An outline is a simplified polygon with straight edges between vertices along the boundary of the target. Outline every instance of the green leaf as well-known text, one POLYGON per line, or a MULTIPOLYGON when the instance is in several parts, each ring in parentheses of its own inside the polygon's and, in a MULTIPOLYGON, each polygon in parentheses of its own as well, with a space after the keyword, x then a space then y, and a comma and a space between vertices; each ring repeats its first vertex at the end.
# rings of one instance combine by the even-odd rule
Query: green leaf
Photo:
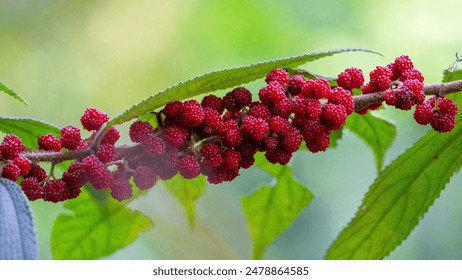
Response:
POLYGON ((14 134, 21 138, 25 146, 30 149, 38 149, 37 139, 42 135, 50 133, 54 135, 59 137, 60 131, 56 126, 49 124, 45 122, 29 118, 10 118, 0 117, 0 131, 9 134, 14 134))
MULTIPOLYGON (((405 240, 440 194, 454 173, 459 170, 462 163, 462 126, 459 122, 451 133, 441 133, 434 131, 430 131, 408 150, 401 155, 382 171, 365 196, 362 204, 352 221, 340 234, 327 253, 326 259, 381 259, 386 256, 405 240)), ((457 122, 462 121, 462 115, 457 116, 457 122)))
POLYGON ((366 143, 372 150, 374 154, 378 171, 382 169, 383 160, 388 149, 390 147, 396 136, 396 127, 391 123, 383 119, 376 117, 369 113, 363 115, 353 114, 349 116, 345 125, 350 130, 366 143))
POLYGON ((24 195, 20 187, 15 183, 4 178, 0 178, 0 260, 13 259, 19 260, 26 259, 36 259, 38 254, 37 239, 34 222, 31 210, 27 199, 24 195))
POLYGON ((312 53, 273 60, 245 66, 208 73, 175 85, 147 98, 129 109, 109 122, 106 127, 107 129, 111 126, 123 123, 146 113, 151 112, 163 106, 171 101, 191 98, 197 95, 237 86, 250 82, 263 77, 270 71, 275 68, 295 68, 308 62, 336 54, 346 52, 359 51, 379 54, 371 50, 361 49, 340 49, 323 52, 312 53))
MULTIPOLYGON (((444 70, 442 82, 444 83, 458 80, 462 80, 462 69, 460 69, 460 64, 461 60, 457 59, 448 69, 444 70)), ((454 99, 458 106, 462 106, 462 99, 461 92, 456 92, 458 93, 452 94, 449 96, 454 99)))
POLYGON ((0 80, 0 91, 2 91, 9 95, 20 102, 26 105, 27 106, 29 106, 29 104, 20 96, 12 89, 2 82, 0 80))
POLYGON ((242 202, 243 211, 246 217, 253 242, 253 257, 261 260, 267 247, 281 234, 289 227, 305 207, 309 204, 313 197, 311 192, 292 177, 292 170, 291 166, 271 165, 261 154, 256 156, 256 165, 270 174, 277 180, 272 186, 264 184, 255 192, 249 196, 243 197, 242 202))
POLYGON ((163 181, 163 183, 166 187, 173 195, 183 206, 186 212, 191 228, 193 228, 195 224, 195 203, 201 196, 204 192, 206 188, 206 180, 204 176, 200 176, 193 179, 186 179, 179 175, 177 175, 169 180, 163 181))
POLYGON ((143 232, 153 228, 153 223, 148 217, 138 211, 133 210, 129 208, 124 204, 111 199, 103 202, 99 201, 86 190, 84 189, 78 198, 65 202, 64 206, 68 211, 59 215, 55 221, 52 231, 52 243, 53 257, 56 259, 95 259, 110 255, 117 250, 130 244, 143 232))

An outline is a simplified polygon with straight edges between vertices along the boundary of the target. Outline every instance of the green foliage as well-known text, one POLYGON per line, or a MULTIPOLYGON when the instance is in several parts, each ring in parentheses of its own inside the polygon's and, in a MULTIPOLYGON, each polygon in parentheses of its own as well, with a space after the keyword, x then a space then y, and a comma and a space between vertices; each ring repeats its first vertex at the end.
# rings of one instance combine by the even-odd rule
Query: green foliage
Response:
POLYGON ((22 192, 20 187, 16 183, 0 177, 0 260, 11 259, 37 259, 37 239, 34 222, 30 207, 27 199, 22 192))
POLYGON ((37 138, 44 134, 54 134, 55 136, 59 136, 60 132, 59 128, 51 124, 41 121, 29 118, 10 118, 0 117, 0 131, 9 134, 9 133, 14 134, 21 138, 24 144, 27 148, 34 149, 38 149, 37 138))
POLYGON ((197 95, 237 86, 250 82, 263 77, 274 68, 295 68, 309 62, 343 52, 359 51, 379 54, 371 50, 361 49, 340 49, 323 52, 312 53, 268 61, 241 67, 234 68, 208 73, 175 85, 147 98, 129 109, 109 122, 106 127, 120 124, 147 113, 156 110, 171 101, 191 98, 197 95))
POLYGON ((94 259, 103 257, 111 254, 119 249, 128 245, 138 238, 139 234, 153 227, 153 223, 148 217, 141 213, 127 207, 126 203, 120 203, 112 199, 101 201, 84 189, 78 198, 65 202, 64 207, 71 212, 61 213, 57 218, 53 226, 52 233, 52 242, 53 257, 56 259, 94 259))
POLYGON ((193 179, 186 179, 180 176, 181 175, 176 175, 175 177, 169 180, 164 181, 163 183, 167 188, 179 201, 183 206, 186 212, 191 228, 193 228, 195 224, 195 204, 197 200, 201 197, 205 190, 207 185, 206 180, 204 176, 200 176, 193 179))
POLYGON ((462 163, 462 125, 458 125, 462 119, 460 114, 455 121, 459 123, 451 133, 441 133, 431 130, 414 145, 383 170, 370 188, 364 199, 362 204, 352 221, 340 234, 327 253, 326 259, 382 259, 403 242, 438 197, 452 176, 460 167, 462 163))
POLYGON ((25 100, 12 89, 2 82, 0 80, 0 91, 2 91, 27 106, 29 106, 29 105, 26 100, 25 100))
POLYGON ((267 247, 281 234, 289 227, 305 207, 309 204, 313 197, 311 192, 292 177, 292 169, 290 166, 272 165, 260 153, 256 158, 256 165, 270 174, 275 178, 276 182, 271 186, 264 184, 255 192, 249 196, 243 197, 242 202, 243 211, 246 217, 253 242, 253 257, 256 259, 261 259, 267 247))
MULTIPOLYGON (((460 68, 460 62, 461 62, 458 58, 448 69, 444 70, 442 82, 444 83, 458 80, 462 80, 462 71, 460 68)), ((462 99, 461 92, 457 92, 459 93, 453 94, 451 96, 455 101, 458 104, 459 108, 462 106, 462 99)))
POLYGON ((365 115, 352 114, 348 117, 345 126, 354 133, 368 145, 373 151, 376 161, 377 168, 380 172, 383 162, 386 153, 396 136, 396 127, 392 124, 384 119, 378 118, 369 113, 365 115))

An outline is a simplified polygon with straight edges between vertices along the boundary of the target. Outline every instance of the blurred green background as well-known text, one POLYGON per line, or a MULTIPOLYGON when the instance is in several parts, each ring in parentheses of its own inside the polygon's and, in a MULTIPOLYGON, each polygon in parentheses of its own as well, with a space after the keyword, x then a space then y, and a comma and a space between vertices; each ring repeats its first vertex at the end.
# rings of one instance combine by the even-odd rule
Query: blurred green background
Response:
MULTIPOLYGON (((31 105, 29 109, 5 95, 1 96, 0 115, 38 118, 58 125, 79 124, 78 119, 86 107, 97 107, 113 117, 148 96, 176 83, 207 72, 253 63, 264 60, 329 49, 359 47, 380 51, 384 57, 361 53, 343 54, 309 64, 305 67, 318 74, 334 76, 347 67, 361 67, 366 74, 377 65, 386 65, 399 55, 408 54, 430 83, 440 82, 442 71, 454 61, 456 52, 462 50, 460 1, 397 1, 301 1, 206 1, 147 1, 104 1, 2 0, 0 4, 0 79, 21 94, 31 105)), ((247 259, 251 257, 251 242, 241 207, 240 198, 254 191, 260 182, 267 182, 271 179, 260 170, 253 168, 243 172, 235 182, 210 187, 197 204, 197 226, 191 232, 181 206, 160 184, 132 206, 151 217, 155 224, 155 230, 145 233, 134 244, 107 258, 114 259, 247 259)), ((269 248, 265 257, 269 259, 321 259, 337 235, 353 216, 364 194, 377 175, 371 150, 348 131, 337 148, 321 154, 298 153, 293 160, 295 177, 314 192, 315 198, 291 227, 269 248)), ((389 259, 462 259, 462 233, 461 177, 457 174, 405 243, 390 255, 389 259)), ((396 123, 399 135, 385 158, 388 163, 418 140, 428 129, 415 124, 410 113, 390 109, 381 111, 380 115, 396 123)), ((32 202, 39 234, 40 258, 51 259, 50 232, 54 218, 62 211, 62 204, 32 202)), ((255 92, 262 83, 256 82, 248 86, 255 92)))

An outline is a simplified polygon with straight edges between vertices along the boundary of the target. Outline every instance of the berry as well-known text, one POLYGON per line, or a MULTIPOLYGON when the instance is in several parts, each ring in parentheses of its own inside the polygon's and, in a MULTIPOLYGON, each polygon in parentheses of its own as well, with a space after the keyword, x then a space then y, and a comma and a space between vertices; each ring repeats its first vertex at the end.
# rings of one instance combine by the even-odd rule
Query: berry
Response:
POLYGON ((15 135, 11 134, 9 134, 4 137, 2 144, 0 145, 0 149, 1 155, 4 159, 8 160, 12 160, 19 156, 19 153, 24 151, 26 147, 24 147, 21 139, 15 135))
POLYGON ((318 99, 310 98, 297 98, 296 100, 295 98, 294 108, 294 112, 297 117, 303 119, 308 119, 313 120, 318 119, 322 111, 321 104, 318 99))
POLYGON ((220 138, 223 144, 224 145, 228 147, 235 147, 241 144, 242 140, 242 136, 236 122, 233 120, 227 120, 220 124, 217 131, 218 135, 220 138))
POLYGON ((408 69, 410 70, 405 70, 401 75, 399 79, 403 82, 410 80, 417 80, 421 82, 422 83, 424 82, 424 78, 420 71, 419 71, 416 69, 408 69))
POLYGON ((447 98, 438 98, 438 110, 444 114, 448 114, 449 115, 454 116, 457 114, 458 110, 456 103, 455 104, 454 100, 447 98))
POLYGON ((189 133, 187 129, 179 126, 172 126, 174 127, 169 127, 165 129, 164 134, 166 143, 170 145, 175 148, 177 148, 181 146, 187 139, 189 135, 189 133))
POLYGON ((217 168, 222 165, 223 161, 223 159, 221 153, 221 149, 219 145, 215 143, 206 143, 200 150, 201 155, 205 158, 203 162, 208 166, 213 168, 217 168))
POLYGON ((301 142, 301 135, 299 130, 295 128, 291 128, 282 138, 281 144, 283 151, 288 153, 292 153, 296 151, 300 148, 301 142))
POLYGON ((115 148, 113 145, 105 144, 104 145, 100 145, 96 154, 96 155, 101 162, 105 164, 115 160, 116 158, 116 153, 115 148))
POLYGON ((423 102, 425 103, 416 106, 414 113, 414 118, 417 123, 422 125, 426 125, 430 123, 433 117, 433 107, 427 102, 423 102))
POLYGON ((55 179, 57 180, 51 180, 45 183, 43 187, 43 199, 46 201, 54 202, 55 203, 67 200, 69 197, 69 193, 66 187, 66 185, 64 181, 60 179, 55 179))
POLYGON ((433 117, 430 123, 433 129, 440 132, 448 132, 452 130, 454 128, 455 120, 453 116, 446 114, 443 113, 439 111, 435 111, 433 115, 433 117))
POLYGON ((323 107, 323 109, 320 118, 322 125, 331 130, 337 130, 341 128, 345 122, 346 120, 346 116, 347 116, 345 108, 341 105, 333 104, 330 103, 323 107))
POLYGON ((101 144, 106 144, 113 145, 118 141, 120 137, 120 133, 115 127, 111 127, 105 134, 102 139, 101 144))
POLYGON ((402 88, 395 89, 393 90, 395 95, 396 100, 395 101, 395 107, 402 110, 410 110, 414 104, 414 93, 406 88, 400 87, 402 88))
POLYGON ((55 136, 52 134, 47 134, 40 136, 38 139, 38 144, 39 148, 48 151, 54 151, 59 152, 61 149, 61 143, 59 139, 55 136))
POLYGON ((402 56, 397 57, 394 62, 388 65, 388 68, 392 70, 393 75, 392 76, 392 80, 397 80, 401 75, 404 71, 409 70, 414 68, 414 66, 410 58, 406 55, 400 55, 402 56))
POLYGON ((229 92, 224 96, 223 101, 223 105, 227 110, 236 112, 237 111, 241 110, 244 106, 248 106, 251 102, 252 98, 252 95, 249 90, 243 87, 238 87, 229 92))
POLYGON ((81 117, 80 120, 83 127, 88 131, 97 130, 105 123, 109 121, 109 117, 106 113, 102 112, 95 108, 87 108, 84 113, 81 117))
POLYGON ((82 162, 88 166, 90 183, 92 184, 94 188, 99 190, 107 188, 111 186, 112 182, 112 176, 110 172, 102 162, 94 155, 86 157, 82 162))
POLYGON ((187 155, 180 159, 179 165, 178 163, 179 172, 183 177, 187 179, 191 179, 197 177, 200 173, 200 165, 194 155, 187 155))
POLYGON ((229 148, 225 150, 222 156, 223 160, 223 164, 222 166, 226 169, 237 169, 239 166, 241 159, 242 158, 240 153, 233 149, 229 148))
POLYGON ((287 85, 288 91, 292 96, 294 96, 298 95, 301 91, 303 85, 305 81, 305 77, 302 75, 296 75, 291 77, 287 85))
POLYGON ((268 121, 271 117, 271 113, 267 106, 262 103, 258 102, 255 102, 250 104, 250 107, 248 112, 247 115, 263 119, 263 120, 268 121))
POLYGON ((284 135, 288 131, 291 126, 288 120, 284 119, 279 116, 275 116, 271 118, 269 122, 269 127, 270 131, 279 135, 284 135))
POLYGON ((181 125, 192 128, 199 126, 202 122, 204 118, 204 112, 201 105, 195 100, 190 100, 183 103, 183 110, 180 119, 181 125))
POLYGON ((129 135, 132 142, 139 143, 143 142, 150 134, 154 133, 154 130, 150 123, 147 122, 137 121, 133 123, 132 123, 129 130, 129 135))
POLYGON ((32 177, 24 179, 21 183, 21 186, 22 190, 29 200, 32 201, 42 198, 43 194, 43 192, 42 188, 38 183, 37 178, 33 177, 32 177))
POLYGON ((200 128, 200 131, 204 134, 208 136, 212 135, 217 133, 216 132, 217 128, 221 122, 221 119, 218 112, 211 108, 207 107, 203 109, 204 113, 204 119, 200 128))
POLYGON ((379 92, 380 91, 384 91, 390 88, 392 75, 393 75, 391 70, 387 67, 377 66, 374 70, 370 72, 369 77, 370 75, 370 82, 372 86, 373 86, 375 91, 379 92))
POLYGON ((37 178, 37 179, 39 183, 47 179, 47 174, 45 170, 40 166, 37 164, 32 164, 29 173, 25 176, 23 177, 27 178, 32 177, 37 178))
POLYGON ((259 92, 259 97, 260 101, 266 105, 270 106, 271 105, 276 101, 282 99, 286 97, 284 87, 279 83, 272 81, 274 82, 267 83, 269 84, 265 87, 261 88, 259 92))
POLYGON ((285 119, 288 119, 291 114, 293 113, 294 107, 292 102, 290 98, 284 97, 284 98, 274 101, 271 111, 272 115, 280 116, 285 119))
POLYGON ((174 119, 182 115, 183 109, 183 103, 180 101, 174 101, 166 104, 166 105, 162 111, 163 113, 166 117, 174 119))
POLYGON ((216 111, 221 115, 223 113, 224 109, 223 105, 223 101, 221 98, 214 95, 207 95, 202 99, 201 104, 204 109, 206 108, 210 108, 216 111))
POLYGON ((304 140, 309 151, 314 153, 322 151, 325 151, 328 147, 330 143, 330 135, 331 131, 323 126, 317 121, 309 121, 304 127, 301 131, 304 140))
POLYGON ((355 68, 351 68, 347 69, 338 75, 337 83, 339 87, 341 87, 345 89, 345 90, 349 90, 357 88, 359 88, 363 85, 364 81, 364 77, 361 69, 355 68))
POLYGON ((156 136, 153 136, 148 138, 143 142, 143 146, 145 150, 149 155, 156 156, 162 155, 166 150, 166 146, 165 141, 160 138, 156 136))
POLYGON ((246 116, 248 117, 244 118, 241 124, 241 131, 243 136, 248 137, 252 139, 257 142, 258 142, 264 139, 268 133, 269 132, 269 128, 268 123, 264 120, 260 118, 256 118, 252 116, 246 116))
POLYGON ((136 185, 139 189, 143 190, 148 189, 154 186, 156 182, 156 175, 153 169, 147 166, 139 166, 138 168, 137 166, 135 173, 133 177, 136 185))
POLYGON ((265 81, 268 85, 269 84, 272 82, 276 82, 282 85, 286 84, 289 80, 289 76, 288 74, 285 70, 280 68, 277 68, 268 73, 265 79, 265 81))
POLYGON ((7 164, 3 166, 2 173, 2 177, 8 179, 12 181, 17 181, 19 178, 21 171, 19 167, 17 165, 13 164, 7 164))
POLYGON ((279 144, 277 139, 273 137, 267 137, 263 140, 262 147, 264 151, 273 151, 278 147, 278 143, 279 144))
POLYGON ((349 115, 353 112, 354 112, 355 105, 353 99, 353 98, 350 92, 346 90, 341 87, 336 87, 331 90, 328 99, 330 103, 342 105, 345 109, 348 116, 349 115))
POLYGON ((327 97, 329 93, 331 88, 327 80, 322 78, 318 78, 315 80, 309 80, 305 81, 302 87, 300 94, 302 97, 320 99, 325 98, 327 97))
POLYGON ((61 130, 61 134, 60 139, 62 147, 63 147, 69 150, 77 150, 82 143, 82 139, 80 134, 80 130, 76 127, 69 125, 64 127, 61 130))
POLYGON ((24 157, 18 157, 13 160, 13 164, 14 164, 20 168, 20 176, 24 176, 28 174, 31 168, 31 161, 28 159, 24 157))
POLYGON ((128 199, 132 197, 133 193, 131 185, 128 180, 124 179, 115 179, 112 184, 110 188, 111 190, 111 196, 115 199, 119 201, 122 201, 128 199))
POLYGON ((278 163, 282 165, 287 165, 292 157, 292 154, 284 151, 278 150, 274 150, 276 151, 267 151, 265 154, 266 159, 271 163, 274 164, 278 163))

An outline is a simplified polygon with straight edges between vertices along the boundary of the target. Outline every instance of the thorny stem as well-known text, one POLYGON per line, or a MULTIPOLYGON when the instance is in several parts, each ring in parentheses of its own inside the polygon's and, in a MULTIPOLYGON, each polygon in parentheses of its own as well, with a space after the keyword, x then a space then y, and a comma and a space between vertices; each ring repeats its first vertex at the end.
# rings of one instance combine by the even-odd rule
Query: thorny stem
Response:
MULTIPOLYGON (((109 128, 104 126, 98 133, 95 139, 95 143, 91 147, 75 151, 52 152, 46 151, 28 151, 21 154, 30 160, 34 163, 41 162, 50 162, 54 164, 70 160, 80 160, 94 153, 102 138, 109 128)), ((429 84, 424 86, 423 89, 425 95, 433 95, 443 97, 451 93, 462 91, 462 80, 458 80, 452 82, 437 84, 429 84)), ((353 97, 355 105, 355 111, 359 111, 371 105, 379 103, 383 101, 384 92, 379 92, 375 93, 356 96, 353 97)), ((116 156, 124 158, 130 154, 142 152, 141 145, 139 144, 132 146, 122 145, 116 147, 116 156)), ((211 141, 216 138, 211 138, 203 141, 200 143, 202 144, 208 140, 211 141)))

